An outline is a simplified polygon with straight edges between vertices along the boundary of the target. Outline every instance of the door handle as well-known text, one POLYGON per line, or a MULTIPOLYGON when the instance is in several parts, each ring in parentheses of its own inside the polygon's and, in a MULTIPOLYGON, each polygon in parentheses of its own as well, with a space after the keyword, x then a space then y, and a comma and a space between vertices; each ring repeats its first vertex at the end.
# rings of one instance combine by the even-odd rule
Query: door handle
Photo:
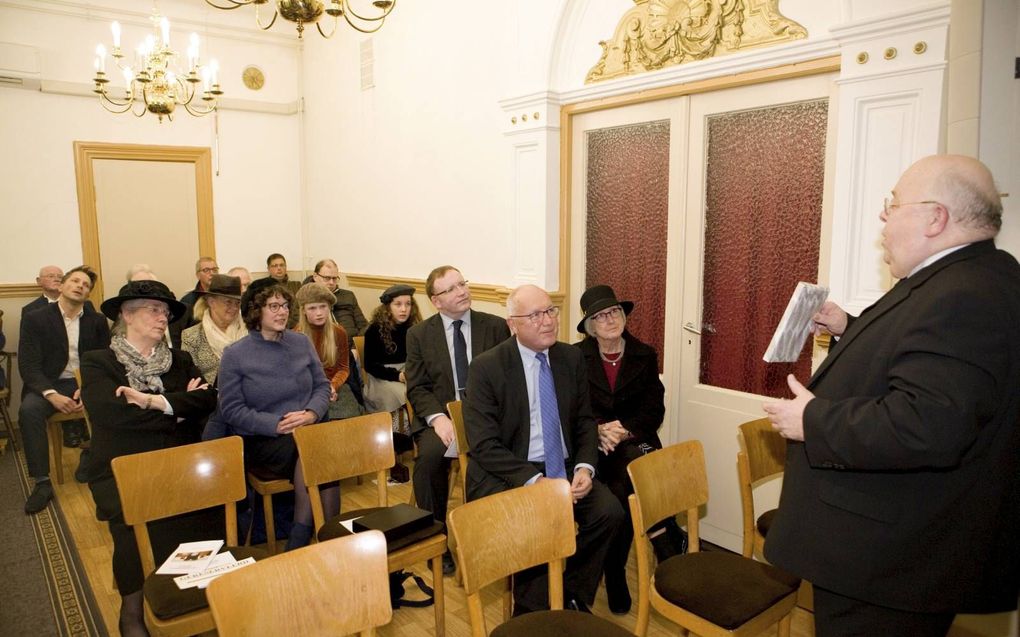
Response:
POLYGON ((701 331, 696 328, 691 322, 688 322, 683 325, 683 329, 694 334, 701 335, 701 331))

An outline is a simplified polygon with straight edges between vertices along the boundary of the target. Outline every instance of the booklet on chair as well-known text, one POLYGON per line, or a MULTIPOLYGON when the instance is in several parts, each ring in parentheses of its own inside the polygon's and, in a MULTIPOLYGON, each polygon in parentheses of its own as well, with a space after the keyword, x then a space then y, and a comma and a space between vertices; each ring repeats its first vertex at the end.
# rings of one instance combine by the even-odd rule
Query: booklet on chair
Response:
POLYGON ((197 542, 183 543, 178 546, 155 573, 163 575, 181 575, 202 572, 207 568, 223 545, 223 539, 197 542))
POLYGON ((360 517, 353 521, 353 530, 357 532, 369 530, 379 530, 383 532, 387 542, 391 542, 428 527, 433 524, 433 513, 405 504, 398 504, 360 517))

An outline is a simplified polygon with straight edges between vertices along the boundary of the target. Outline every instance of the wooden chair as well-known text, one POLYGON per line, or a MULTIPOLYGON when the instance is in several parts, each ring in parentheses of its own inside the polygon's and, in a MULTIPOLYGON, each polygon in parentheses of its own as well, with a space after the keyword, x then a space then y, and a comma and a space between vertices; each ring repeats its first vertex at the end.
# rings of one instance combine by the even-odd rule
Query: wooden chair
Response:
MULTIPOLYGON (((395 462, 392 438, 392 422, 389 413, 376 413, 363 416, 301 427, 294 431, 299 457, 311 501, 316 539, 321 542, 350 534, 339 522, 363 515, 377 509, 365 509, 343 513, 331 520, 325 520, 320 494, 320 485, 368 473, 376 473, 379 508, 388 507, 386 472, 395 462)), ((447 545, 447 536, 440 531, 441 526, 437 522, 422 538, 405 545, 401 542, 388 547, 388 569, 391 574, 428 559, 433 575, 435 621, 437 637, 442 637, 445 632, 442 557, 447 545)))
MULTIPOLYGON (((272 498, 273 494, 289 492, 294 490, 293 484, 290 480, 265 476, 249 471, 246 476, 248 484, 262 497, 265 527, 267 541, 266 546, 269 554, 275 555, 277 543, 272 498)), ((250 531, 248 540, 250 544, 250 531)))
POLYGON ((14 353, 4 351, 0 351, 0 364, 3 368, 5 373, 5 386, 0 389, 0 418, 2 420, 9 439, 15 451, 19 450, 14 428, 14 424, 9 411, 10 404, 13 363, 14 353))
POLYGON ((133 526, 143 570, 146 575, 145 594, 145 622, 152 635, 181 636, 198 634, 215 629, 213 617, 205 602, 204 591, 189 588, 178 592, 170 576, 153 575, 156 566, 147 526, 149 522, 217 506, 225 506, 226 544, 237 559, 264 556, 262 552, 238 547, 236 503, 246 496, 243 457, 243 445, 240 437, 231 437, 114 458, 111 464, 119 493, 125 522, 133 526), (168 618, 159 618, 150 601, 155 594, 180 597, 186 601, 198 601, 198 609, 168 618))
POLYGON ((650 617, 649 606, 685 629, 704 637, 731 635, 740 637, 757 635, 778 622, 779 637, 789 637, 791 612, 796 605, 799 579, 772 566, 724 551, 699 552, 699 508, 708 503, 708 484, 703 446, 699 441, 688 441, 650 453, 631 462, 627 468, 636 492, 629 499, 636 541, 639 592, 636 634, 643 637, 646 633, 650 617), (686 511, 690 552, 664 560, 652 574, 648 529, 662 520, 686 511))
POLYGON ((488 634, 482 604, 481 589, 498 580, 504 580, 514 573, 543 564, 548 564, 550 611, 528 613, 509 620, 509 593, 504 595, 504 622, 492 632, 492 636, 577 635, 586 637, 631 636, 629 632, 607 620, 588 614, 563 609, 563 572, 565 560, 576 551, 572 498, 568 481, 562 480, 542 480, 532 485, 516 488, 467 503, 449 512, 449 527, 466 595, 472 637, 484 637, 488 634))
POLYGON ((785 464, 786 442, 773 428, 767 417, 747 422, 739 426, 738 431, 740 450, 737 455, 737 462, 743 518, 743 556, 749 558, 756 557, 764 562, 763 552, 764 540, 776 510, 772 509, 755 518, 753 490, 758 485, 783 473, 785 464))
POLYGON ((363 386, 366 381, 365 360, 364 356, 365 342, 365 338, 362 334, 358 336, 353 336, 352 339, 357 355, 362 384, 363 386))
POLYGON ((375 635, 374 628, 388 623, 392 617, 387 570, 386 544, 382 532, 371 531, 301 548, 223 575, 208 586, 207 595, 218 633, 222 635, 274 636, 291 634, 311 637, 345 635, 357 632, 364 637, 375 635))
MULTIPOLYGON (((92 428, 86 409, 79 412, 68 413, 56 412, 47 418, 47 431, 51 450, 52 462, 52 470, 55 475, 57 484, 63 484, 64 480, 63 461, 63 432, 62 423, 69 421, 85 420, 87 429, 91 433, 92 428)), ((80 389, 82 383, 80 370, 74 370, 75 378, 80 389)))
POLYGON ((455 439, 458 453, 457 458, 451 463, 450 478, 450 495, 451 497, 456 483, 460 483, 463 502, 466 501, 466 476, 468 457, 468 444, 465 429, 461 401, 451 401, 446 405, 454 426, 455 439))

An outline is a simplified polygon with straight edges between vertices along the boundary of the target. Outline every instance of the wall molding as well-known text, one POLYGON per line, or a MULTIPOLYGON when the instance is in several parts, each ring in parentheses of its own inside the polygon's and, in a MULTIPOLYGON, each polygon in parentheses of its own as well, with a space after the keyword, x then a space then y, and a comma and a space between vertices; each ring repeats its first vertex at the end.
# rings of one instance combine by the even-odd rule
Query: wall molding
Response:
MULTIPOLYGON (((417 294, 421 294, 427 297, 424 279, 392 276, 355 273, 345 273, 345 277, 349 286, 368 289, 384 290, 395 284, 402 284, 409 285, 415 288, 417 294)), ((505 307, 507 298, 513 289, 502 285, 482 283, 470 283, 471 296, 473 300, 497 303, 505 307)), ((555 304, 562 306, 565 296, 562 292, 550 291, 550 296, 555 304)))
POLYGON ((41 294, 39 286, 34 283, 9 283, 7 284, 0 284, 0 298, 33 298, 41 294))

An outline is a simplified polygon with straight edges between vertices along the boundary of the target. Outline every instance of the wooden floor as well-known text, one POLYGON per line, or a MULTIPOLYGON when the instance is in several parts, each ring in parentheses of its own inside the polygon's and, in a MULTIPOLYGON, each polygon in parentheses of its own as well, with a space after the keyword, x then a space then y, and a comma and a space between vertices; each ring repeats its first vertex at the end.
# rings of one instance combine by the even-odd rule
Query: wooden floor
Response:
MULTIPOLYGON (((88 486, 74 481, 73 472, 77 466, 79 450, 65 448, 63 455, 65 478, 64 485, 55 485, 58 499, 75 541, 105 623, 112 635, 116 635, 119 596, 113 586, 111 566, 112 546, 106 523, 96 521, 93 501, 88 486)), ((392 622, 378 631, 382 637, 435 635, 434 612, 430 608, 402 608, 395 611, 392 622)), ((447 577, 444 581, 446 605, 446 634, 452 637, 468 637, 470 632, 463 589, 457 585, 455 578, 447 577)), ((342 484, 343 509, 375 505, 375 487, 367 477, 360 487, 353 479, 342 484)), ((600 588, 593 612, 600 616, 608 618, 632 631, 636 620, 636 610, 625 616, 611 615, 606 605, 604 589, 600 588)), ((794 614, 792 634, 796 637, 812 637, 814 633, 811 615, 799 610, 794 614)), ((659 637, 678 634, 677 626, 655 615, 654 610, 648 636, 659 637)), ((486 608, 489 629, 499 623, 502 610, 494 591, 486 608)), ((410 493, 410 484, 390 487, 390 503, 406 502, 410 493)), ((631 592, 636 596, 636 569, 632 556, 628 569, 631 592)), ((415 570, 430 583, 431 577, 424 564, 415 570)), ((450 505, 459 505, 461 496, 458 488, 450 505)), ((762 634, 775 635, 775 629, 762 634)))

